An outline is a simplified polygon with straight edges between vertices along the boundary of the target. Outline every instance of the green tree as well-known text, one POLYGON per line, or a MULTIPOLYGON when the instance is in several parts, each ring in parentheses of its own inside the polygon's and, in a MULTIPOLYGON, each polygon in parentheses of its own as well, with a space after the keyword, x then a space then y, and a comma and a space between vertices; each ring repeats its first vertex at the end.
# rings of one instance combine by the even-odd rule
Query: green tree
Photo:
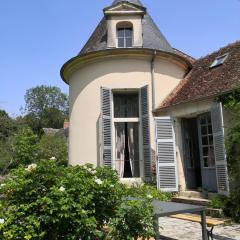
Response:
POLYGON ((0 175, 4 175, 8 168, 13 162, 11 144, 10 146, 9 141, 0 141, 0 175))
POLYGON ((0 110, 0 141, 6 141, 6 140, 9 136, 13 134, 13 133, 16 129, 16 125, 14 124, 14 120, 10 117, 9 116, 6 111, 2 110, 0 110))
POLYGON ((28 125, 37 133, 41 133, 42 128, 62 128, 64 119, 68 117, 68 111, 69 107, 68 100, 68 96, 62 92, 58 87, 41 85, 30 89, 26 91, 25 98, 25 114, 26 112, 25 120, 28 125))
POLYGON ((29 127, 25 127, 19 130, 14 138, 13 143, 14 161, 15 165, 22 164, 26 165, 31 163, 37 159, 37 142, 38 138, 37 137, 32 131, 29 127))
POLYGON ((38 144, 38 152, 39 150, 38 158, 41 159, 49 159, 53 157, 56 158, 56 159, 58 163, 66 165, 67 163, 68 155, 66 138, 62 135, 58 134, 46 134, 42 136, 40 141, 38 144))

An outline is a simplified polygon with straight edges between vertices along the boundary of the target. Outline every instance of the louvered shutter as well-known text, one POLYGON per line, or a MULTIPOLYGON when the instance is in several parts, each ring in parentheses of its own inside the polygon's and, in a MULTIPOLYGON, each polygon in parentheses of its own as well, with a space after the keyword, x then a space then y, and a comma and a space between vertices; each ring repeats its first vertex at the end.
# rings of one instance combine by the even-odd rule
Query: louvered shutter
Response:
POLYGON ((149 120, 149 101, 148 86, 145 86, 140 89, 141 109, 141 118, 142 134, 143 150, 144 170, 145 181, 151 180, 151 154, 150 139, 149 120))
POLYGON ((212 107, 211 113, 212 123, 213 134, 213 138, 215 157, 216 171, 218 187, 218 192, 221 194, 228 195, 229 191, 229 183, 228 178, 227 163, 225 147, 224 140, 224 130, 223 113, 222 104, 220 103, 215 103, 212 107))
POLYGON ((177 169, 176 156, 175 137, 173 125, 173 120, 169 117, 155 117, 156 135, 157 158, 157 176, 158 188, 162 191, 169 192, 173 192, 178 191, 178 184, 177 169))
POLYGON ((112 110, 111 105, 112 99, 111 90, 106 88, 101 87, 101 96, 102 124, 102 143, 103 165, 107 167, 112 167, 112 110))

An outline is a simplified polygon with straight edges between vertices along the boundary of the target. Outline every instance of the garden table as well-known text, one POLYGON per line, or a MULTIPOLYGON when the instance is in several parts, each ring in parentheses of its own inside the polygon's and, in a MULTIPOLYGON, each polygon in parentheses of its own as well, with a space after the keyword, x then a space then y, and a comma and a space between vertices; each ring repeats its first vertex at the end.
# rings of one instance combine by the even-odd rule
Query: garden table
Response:
POLYGON ((154 216, 156 220, 156 224, 155 228, 156 234, 156 240, 160 239, 159 238, 159 217, 164 217, 182 213, 200 213, 201 215, 202 236, 202 240, 207 240, 208 238, 207 234, 206 217, 206 212, 205 214, 206 207, 202 206, 186 204, 169 202, 157 201, 159 200, 153 200, 152 204, 154 208, 154 216))

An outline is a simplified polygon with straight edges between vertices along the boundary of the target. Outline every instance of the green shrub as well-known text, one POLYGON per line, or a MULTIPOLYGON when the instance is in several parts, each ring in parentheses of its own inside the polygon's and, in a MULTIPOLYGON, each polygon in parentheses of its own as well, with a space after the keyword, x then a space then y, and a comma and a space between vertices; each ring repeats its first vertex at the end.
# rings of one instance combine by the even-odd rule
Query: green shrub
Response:
POLYGON ((10 164, 12 162, 11 147, 8 142, 4 142, 0 141, 0 173, 4 171, 5 171, 5 170, 10 164))
POLYGON ((227 197, 218 195, 216 196, 212 199, 210 205, 209 203, 209 207, 217 209, 224 209, 227 201, 228 199, 227 197))
POLYGON ((240 223, 240 189, 233 191, 228 199, 226 200, 224 208, 224 214, 227 216, 231 217, 235 222, 240 223))
POLYGON ((16 165, 22 164, 26 165, 31 163, 32 161, 36 161, 37 157, 37 142, 38 138, 37 137, 32 131, 29 127, 25 127, 21 129, 20 129, 14 137, 13 142, 13 147, 14 161, 16 165))
POLYGON ((134 200, 130 200, 122 203, 117 210, 116 216, 110 223, 110 231, 108 239, 117 240, 127 240, 138 239, 138 237, 149 238, 155 236, 154 227, 153 207, 151 204, 151 200, 138 201, 134 200))
POLYGON ((149 195, 150 196, 154 199, 162 201, 170 201, 173 195, 172 193, 164 192, 159 191, 156 187, 155 187, 151 185, 146 184, 142 185, 134 185, 128 188, 126 188, 126 195, 131 197, 140 198, 146 199, 149 195))
POLYGON ((56 158, 56 159, 58 163, 66 165, 67 164, 68 154, 67 144, 65 136, 54 134, 46 135, 46 134, 42 136, 41 139, 38 144, 38 158, 41 159, 49 159, 53 157, 56 158))
POLYGON ((104 225, 114 218, 116 209, 122 203, 122 185, 118 182, 116 172, 109 169, 105 169, 99 168, 95 169, 89 166, 66 167, 57 165, 56 161, 47 160, 43 160, 36 164, 29 165, 27 168, 21 167, 11 171, 5 182, 1 185, 0 194, 4 196, 0 203, 0 239, 44 239, 48 240, 69 239, 81 239, 85 240, 100 239, 105 235, 101 230, 104 225), (108 178, 100 178, 104 173, 108 178))

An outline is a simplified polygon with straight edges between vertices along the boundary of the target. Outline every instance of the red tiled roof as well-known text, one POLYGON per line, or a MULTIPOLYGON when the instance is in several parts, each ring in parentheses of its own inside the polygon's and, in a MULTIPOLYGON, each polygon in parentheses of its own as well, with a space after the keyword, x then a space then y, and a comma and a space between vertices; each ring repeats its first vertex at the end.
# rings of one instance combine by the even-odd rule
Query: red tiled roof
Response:
POLYGON ((210 97, 216 96, 222 93, 230 91, 240 86, 240 41, 237 41, 215 52, 197 60, 193 64, 193 68, 185 78, 162 103, 156 110, 157 111, 163 108, 170 107, 178 104, 204 99, 210 97), (212 68, 210 67, 214 60, 219 56, 223 55, 228 53, 228 56, 223 64, 212 68))

